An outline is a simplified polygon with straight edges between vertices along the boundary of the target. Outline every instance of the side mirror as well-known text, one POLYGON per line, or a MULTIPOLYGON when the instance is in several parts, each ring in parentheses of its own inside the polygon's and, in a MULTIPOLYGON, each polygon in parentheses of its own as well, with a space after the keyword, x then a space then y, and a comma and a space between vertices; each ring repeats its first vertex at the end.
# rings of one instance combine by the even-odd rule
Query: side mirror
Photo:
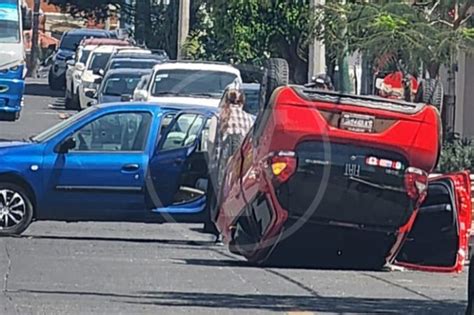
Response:
POLYGON ((96 92, 91 90, 89 90, 85 92, 85 96, 89 98, 96 98, 96 92))
POLYGON ((103 77, 105 75, 105 71, 102 69, 101 68, 98 72, 98 76, 99 75, 103 77))
POLYGON ((69 66, 74 66, 75 64, 75 60, 73 59, 69 60, 65 63, 69 66))
POLYGON ((76 70, 80 71, 84 71, 85 70, 85 66, 84 63, 79 62, 75 64, 75 66, 76 70))
POLYGON ((124 102, 130 102, 132 100, 132 96, 128 94, 123 94, 121 97, 121 101, 124 102))
POLYGON ((57 152, 60 153, 64 154, 75 148, 76 148, 76 141, 74 138, 70 137, 63 142, 59 145, 57 152))
POLYGON ((98 68, 96 68, 92 70, 92 73, 96 75, 100 75, 100 70, 102 69, 98 68))
POLYGON ((145 90, 139 90, 137 91, 136 92, 136 99, 140 101, 144 101, 147 100, 148 96, 148 92, 145 90))
POLYGON ((90 107, 94 106, 98 104, 98 101, 97 100, 93 100, 89 102, 88 102, 87 106, 90 107))

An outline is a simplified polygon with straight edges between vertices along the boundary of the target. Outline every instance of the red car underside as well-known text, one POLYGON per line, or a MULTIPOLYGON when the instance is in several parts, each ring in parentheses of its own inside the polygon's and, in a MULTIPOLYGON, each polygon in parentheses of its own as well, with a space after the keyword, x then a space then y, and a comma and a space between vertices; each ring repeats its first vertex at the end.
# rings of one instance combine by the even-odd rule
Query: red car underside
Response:
MULTIPOLYGON (((218 226, 234 252, 245 255, 250 261, 284 263, 289 260, 331 267, 378 268, 386 263, 394 261, 416 220, 421 200, 426 196, 427 180, 424 174, 433 171, 439 152, 440 119, 436 109, 428 105, 386 100, 381 98, 348 96, 294 87, 284 87, 275 91, 267 109, 257 120, 256 125, 241 147, 241 152, 232 159, 229 169, 233 170, 229 176, 238 176, 240 180, 230 179, 224 183, 218 226), (241 193, 246 205, 240 206, 241 193), (410 169, 416 170, 414 174, 407 174, 410 169)), ((455 186, 446 189, 446 194, 455 193, 455 186)), ((462 207, 450 201, 449 209, 462 207)), ((415 260, 412 251, 408 260, 415 260)))

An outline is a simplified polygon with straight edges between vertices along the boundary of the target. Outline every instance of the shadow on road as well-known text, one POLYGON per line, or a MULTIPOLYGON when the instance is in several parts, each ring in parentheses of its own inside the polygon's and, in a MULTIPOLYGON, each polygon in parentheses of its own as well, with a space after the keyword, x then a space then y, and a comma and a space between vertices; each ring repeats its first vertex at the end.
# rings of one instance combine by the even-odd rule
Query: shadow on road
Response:
POLYGON ((187 308, 211 308, 231 310, 261 310, 277 312, 285 312, 298 311, 347 313, 376 314, 464 314, 465 302, 458 300, 442 300, 438 301, 413 299, 345 297, 331 297, 300 295, 248 294, 216 293, 186 292, 159 292, 145 291, 134 294, 126 294, 88 291, 58 291, 36 290, 8 290, 7 293, 14 294, 33 294, 37 297, 43 295, 70 296, 85 296, 93 298, 104 298, 108 300, 120 299, 116 302, 138 305, 151 305, 159 307, 175 307, 180 309, 187 308))
POLYGON ((106 237, 99 237, 77 236, 51 236, 25 235, 20 238, 44 239, 49 240, 59 240, 82 241, 93 241, 116 242, 139 243, 150 243, 171 245, 204 246, 209 246, 214 244, 214 242, 183 240, 161 239, 128 238, 106 237))
POLYGON ((33 96, 54 97, 63 97, 64 95, 64 91, 54 91, 50 89, 47 83, 27 82, 26 86, 25 87, 25 94, 28 95, 33 96))

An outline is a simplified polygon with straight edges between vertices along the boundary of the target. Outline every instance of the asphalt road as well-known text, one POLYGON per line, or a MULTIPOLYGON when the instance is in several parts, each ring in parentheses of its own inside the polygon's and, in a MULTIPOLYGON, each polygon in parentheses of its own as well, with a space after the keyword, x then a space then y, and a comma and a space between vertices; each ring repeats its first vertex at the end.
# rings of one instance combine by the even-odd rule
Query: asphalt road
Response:
MULTIPOLYGON (((199 225, 162 224, 158 225, 107 223, 71 223, 39 222, 33 224, 21 238, 0 238, 0 298, 0 314, 216 314, 315 314, 328 313, 345 314, 349 313, 410 314, 462 314, 466 304, 467 274, 439 274, 415 272, 382 272, 262 268, 253 267, 228 252, 225 247, 215 246, 209 236, 199 233, 199 225)), ((29 85, 24 112, 17 123, 0 123, 0 139, 21 139, 41 131, 59 120, 59 113, 66 112, 58 106, 52 108, 48 105, 60 105, 62 101, 56 92, 56 98, 41 81, 34 81, 29 85)))

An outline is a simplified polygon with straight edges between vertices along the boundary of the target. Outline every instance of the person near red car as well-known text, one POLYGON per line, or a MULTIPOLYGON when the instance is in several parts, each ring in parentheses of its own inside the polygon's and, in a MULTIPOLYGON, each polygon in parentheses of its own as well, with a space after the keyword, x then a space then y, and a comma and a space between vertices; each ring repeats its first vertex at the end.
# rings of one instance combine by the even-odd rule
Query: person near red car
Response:
POLYGON ((405 92, 406 85, 409 85, 410 91, 410 101, 413 100, 417 92, 419 84, 415 76, 410 74, 404 75, 403 71, 396 71, 389 74, 384 78, 380 91, 380 96, 392 99, 406 99, 405 92))

